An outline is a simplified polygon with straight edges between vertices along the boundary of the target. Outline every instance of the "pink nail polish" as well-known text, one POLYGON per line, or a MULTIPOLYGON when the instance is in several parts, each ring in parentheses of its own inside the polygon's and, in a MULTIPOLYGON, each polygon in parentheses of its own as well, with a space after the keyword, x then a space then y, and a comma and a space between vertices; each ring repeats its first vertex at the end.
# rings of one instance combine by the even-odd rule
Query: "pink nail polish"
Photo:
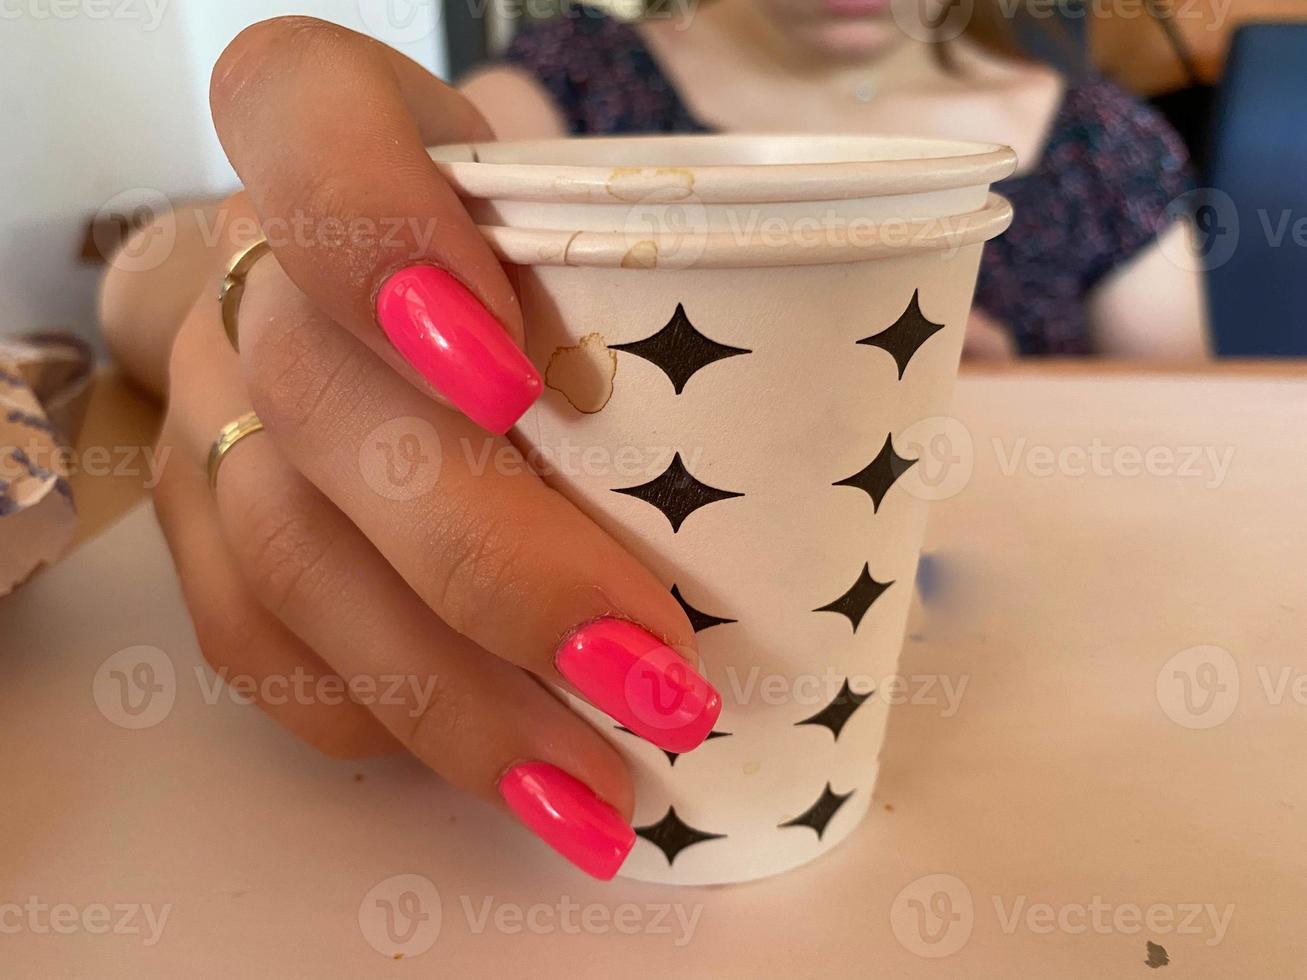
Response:
POLYGON ((528 762, 514 766, 500 779, 499 790, 505 801, 523 823, 560 854, 589 874, 601 880, 611 880, 634 844, 635 833, 613 807, 602 801, 583 783, 561 769, 543 762, 528 762))
POLYGON ((446 271, 429 265, 415 265, 396 272, 384 283, 377 300, 377 317, 386 335, 402 356, 447 399, 478 425, 498 435, 508 431, 541 393, 541 376, 503 328, 466 287, 446 271))
POLYGON ((586 699, 636 734, 663 749, 677 753, 687 752, 701 744, 711 731, 721 711, 721 699, 716 689, 674 650, 647 631, 627 621, 607 617, 582 626, 569 635, 560 646, 555 660, 558 669, 586 699))

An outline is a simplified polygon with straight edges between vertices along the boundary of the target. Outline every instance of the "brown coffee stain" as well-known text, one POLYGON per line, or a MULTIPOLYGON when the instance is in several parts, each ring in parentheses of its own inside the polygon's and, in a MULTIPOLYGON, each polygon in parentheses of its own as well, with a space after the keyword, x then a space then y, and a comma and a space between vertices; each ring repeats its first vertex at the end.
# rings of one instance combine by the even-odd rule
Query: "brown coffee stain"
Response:
POLYGON ((1151 969, 1156 969, 1166 966, 1170 964, 1170 958, 1167 950, 1161 945, 1150 941, 1146 941, 1146 949, 1147 957, 1144 964, 1151 969))
POLYGON ((620 262, 620 267, 626 269, 651 269, 656 268, 658 259, 658 248, 657 243, 651 240, 642 240, 627 250, 620 262))
POLYGON ((616 167, 611 170, 605 185, 607 192, 618 200, 630 203, 669 202, 683 200, 693 196, 695 179, 691 169, 678 167, 658 168, 616 167), (651 177, 656 180, 661 179, 671 185, 653 190, 648 186, 651 177))
POLYGON ((552 354, 546 367, 545 376, 546 386, 561 393, 576 410, 585 414, 599 413, 612 397, 617 366, 616 353, 608 349, 602 335, 596 332, 582 337, 578 345, 558 347, 552 354))

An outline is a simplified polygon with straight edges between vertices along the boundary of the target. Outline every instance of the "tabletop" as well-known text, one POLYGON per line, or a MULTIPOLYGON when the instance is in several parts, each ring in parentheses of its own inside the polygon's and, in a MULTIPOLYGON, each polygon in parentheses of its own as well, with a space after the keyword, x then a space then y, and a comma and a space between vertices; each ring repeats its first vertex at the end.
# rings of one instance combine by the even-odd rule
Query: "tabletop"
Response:
POLYGON ((0 711, 10 724, 1 833, 0 973, 172 977, 205 964, 209 974, 260 976, 811 977, 1207 977, 1299 975, 1307 946, 1299 920, 1307 899, 1307 774, 1297 762, 1307 713, 1305 455, 1292 442, 1307 426, 1307 380, 1263 372, 1147 377, 1080 370, 1069 374, 967 373, 939 433, 920 445, 934 503, 926 547, 931 584, 914 610, 899 669, 876 802, 862 827, 827 857, 781 877, 735 886, 678 889, 627 882, 597 883, 570 869, 499 811, 454 793, 410 761, 335 762, 315 755, 217 683, 200 658, 152 513, 139 507, 0 606, 0 635, 11 641, 0 660, 0 711))

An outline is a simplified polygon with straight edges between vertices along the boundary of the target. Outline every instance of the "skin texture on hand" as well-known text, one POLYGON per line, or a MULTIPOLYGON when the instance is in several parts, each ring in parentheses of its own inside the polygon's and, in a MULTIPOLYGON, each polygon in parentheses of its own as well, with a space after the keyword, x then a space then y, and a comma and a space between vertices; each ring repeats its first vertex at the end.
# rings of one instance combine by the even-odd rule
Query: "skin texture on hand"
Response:
POLYGON ((138 378, 169 395, 161 448, 170 454, 155 500, 205 657, 215 669, 251 675, 260 707, 298 735, 337 757, 406 749, 450 782, 516 813, 551 846, 592 874, 611 878, 630 846, 631 778, 613 745, 538 682, 543 678, 629 721, 641 687, 612 682, 638 662, 638 680, 697 707, 667 731, 647 730, 687 751, 705 735, 721 699, 689 665, 696 656, 693 629, 667 587, 526 466, 480 471, 452 447, 483 445, 491 459, 517 450, 492 431, 507 428, 534 395, 530 389, 477 403, 496 373, 538 390, 539 378, 519 350, 522 321, 509 281, 423 149, 425 142, 485 138, 485 124, 458 94, 374 42, 322 22, 291 18, 257 25, 234 42, 215 71, 214 106, 219 132, 249 190, 217 207, 216 231, 202 249, 179 248, 150 270, 112 269, 103 300, 117 348, 138 378), (397 273, 440 282, 423 295, 422 325, 442 346, 433 368, 396 343, 397 320, 377 309, 384 287, 397 273), (272 248, 248 273, 239 312, 240 355, 227 342, 215 296, 227 261, 262 228, 272 248), (404 439, 451 447, 416 487, 381 483, 381 451, 404 439), (598 656, 560 671, 559 643, 608 616, 624 626, 598 656), (254 407, 265 426, 228 451, 211 494, 204 459, 219 428, 254 407), (351 234, 320 237, 321 228, 375 229, 394 216, 415 216, 397 243, 351 234), (309 690, 349 691, 348 698, 273 699, 292 677, 309 678, 309 690), (573 815, 566 828, 539 819, 542 812, 573 815), (446 356, 455 347, 494 352, 494 357, 446 356), (149 320, 149 331, 129 330, 139 314, 149 320))

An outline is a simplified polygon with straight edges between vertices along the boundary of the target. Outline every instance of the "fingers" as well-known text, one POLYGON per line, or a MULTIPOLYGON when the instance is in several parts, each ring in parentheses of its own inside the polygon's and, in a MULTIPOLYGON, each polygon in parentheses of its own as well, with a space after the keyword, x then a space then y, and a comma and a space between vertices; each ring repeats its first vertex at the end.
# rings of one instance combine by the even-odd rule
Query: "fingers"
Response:
POLYGON ((334 758, 361 758, 397 751, 400 745, 363 706, 344 696, 346 685, 340 677, 266 610, 248 588, 226 547, 203 471, 189 462, 169 467, 155 492, 155 509, 174 557, 204 659, 227 684, 237 681, 269 715, 300 738, 334 758), (339 695, 317 696, 303 692, 334 692, 339 695))
MULTIPOLYGON (((193 373, 199 358, 206 367, 214 362, 214 352, 207 344, 200 350, 184 332, 175 349, 175 359, 187 365, 189 406, 174 404, 162 437, 160 451, 168 461, 154 494, 156 511, 172 552, 203 655, 226 683, 240 683, 263 710, 299 737, 335 758, 368 757, 398 750, 397 742, 365 707, 344 696, 345 681, 262 606, 245 581, 226 544, 205 473, 188 447, 189 437, 180 438, 179 414, 196 405, 206 405, 208 414, 196 420, 194 428, 215 436, 219 427, 243 410, 239 396, 225 391, 206 373, 193 373)), ((234 375, 234 364, 228 366, 228 376, 234 375)))
POLYGON ((245 30, 228 48, 215 68, 210 94, 215 124, 226 151, 246 187, 280 263, 294 283, 322 310, 411 380, 422 381, 483 428, 496 433, 506 432, 541 393, 540 376, 518 348, 523 333, 519 306, 504 273, 460 203, 426 155, 426 141, 482 140, 490 132, 475 110, 453 90, 377 42, 343 28, 307 17, 273 19, 245 30))
POLYGON ((119 261, 118 256, 111 258, 101 281, 98 299, 98 317, 102 333, 115 359, 137 383, 160 397, 166 392, 169 354, 176 332, 214 268, 214 243, 208 233, 220 214, 218 205, 196 202, 159 216, 133 233, 119 254, 137 255, 143 246, 139 244, 168 234, 174 240, 165 260, 157 265, 119 261))
POLYGON ((256 433, 233 446, 219 470, 216 505, 198 466, 213 432, 244 409, 242 387, 212 304, 200 304, 180 334, 173 365, 178 377, 195 382, 175 387, 171 430, 187 449, 178 455, 194 460, 192 485, 165 493, 160 503, 202 634, 217 620, 230 636, 241 631, 224 617, 235 614, 293 642, 271 650, 266 640, 244 652, 256 677, 287 668, 286 654, 314 652, 341 683, 382 734, 382 744, 401 744, 454 784, 490 799, 503 800, 541 837, 591 875, 612 878, 635 839, 627 820, 633 804, 629 775, 612 746, 520 669, 490 656, 440 622, 351 523, 283 459, 268 434, 256 433), (232 611, 223 599, 229 593, 242 597, 242 609, 232 611), (197 534, 191 512, 210 515, 197 534), (252 596, 259 616, 244 607, 252 596))
POLYGON ((223 471, 217 494, 226 535, 253 590, 291 630, 313 648, 355 688, 373 691, 368 706, 387 729, 424 763, 456 785, 487 799, 504 799, 544 840, 598 878, 612 877, 635 839, 627 821, 634 801, 628 773, 613 746, 519 668, 491 656, 441 622, 406 585, 355 526, 283 460, 270 440, 255 441, 223 471), (567 810, 567 819, 540 822, 547 814, 567 810))
POLYGON ((720 696, 686 660, 696 656, 693 629, 666 587, 594 523, 532 473, 509 442, 487 438, 464 419, 431 403, 397 379, 358 343, 326 322, 272 263, 258 265, 248 281, 241 318, 241 357, 254 406, 288 460, 349 517, 428 606, 446 623, 487 650, 554 683, 563 683, 631 730, 669 751, 688 752, 706 739, 720 711, 720 696), (406 440, 411 444, 404 481, 391 484, 381 453, 399 451, 406 440))

